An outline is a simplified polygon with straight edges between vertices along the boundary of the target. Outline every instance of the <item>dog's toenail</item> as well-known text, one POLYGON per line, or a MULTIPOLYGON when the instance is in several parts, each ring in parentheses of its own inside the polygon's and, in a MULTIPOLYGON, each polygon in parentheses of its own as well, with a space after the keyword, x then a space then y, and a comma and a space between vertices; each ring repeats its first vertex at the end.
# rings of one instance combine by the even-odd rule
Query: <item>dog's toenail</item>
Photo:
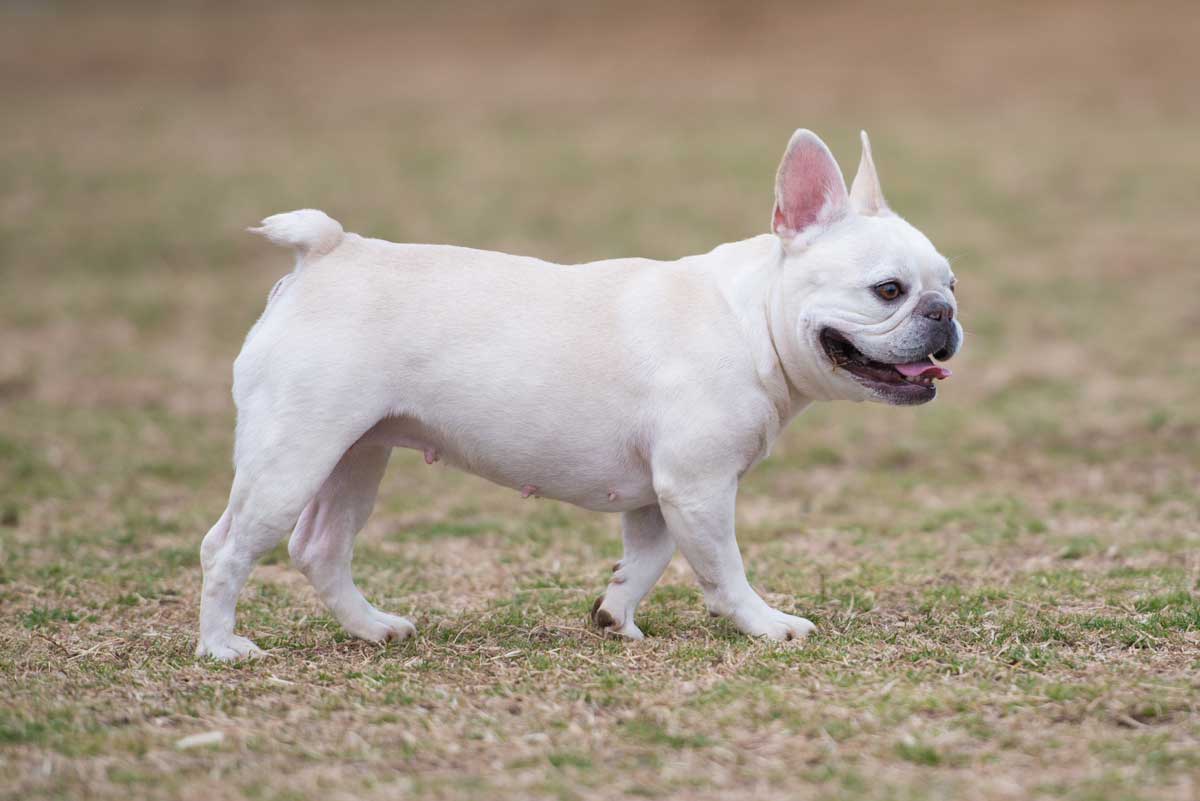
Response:
POLYGON ((601 608, 605 598, 604 594, 596 599, 593 605, 591 613, 591 618, 594 624, 601 628, 615 627, 616 623, 615 619, 608 611, 601 608))
POLYGON ((613 616, 606 610, 602 608, 595 613, 595 619, 596 625, 604 629, 617 627, 617 622, 613 616))

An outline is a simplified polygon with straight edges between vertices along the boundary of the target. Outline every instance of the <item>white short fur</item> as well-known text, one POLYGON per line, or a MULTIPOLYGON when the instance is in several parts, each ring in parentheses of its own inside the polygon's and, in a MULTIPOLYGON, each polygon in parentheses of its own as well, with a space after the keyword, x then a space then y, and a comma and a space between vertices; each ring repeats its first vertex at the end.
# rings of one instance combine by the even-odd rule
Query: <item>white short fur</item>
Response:
POLYGON ((614 634, 640 639, 634 612, 679 547, 699 578, 707 607, 747 634, 790 640, 814 629, 810 621, 770 608, 747 582, 733 529, 738 479, 765 456, 786 424, 814 400, 873 399, 872 391, 834 367, 817 340, 822 327, 835 325, 866 354, 910 351, 912 307, 924 293, 941 293, 952 304, 950 267, 921 233, 886 209, 868 149, 850 193, 827 147, 808 130, 793 135, 778 176, 774 232, 668 263, 630 257, 567 267, 529 258, 450 246, 397 244, 349 233, 321 211, 305 210, 271 216, 253 231, 297 252, 297 268, 277 284, 234 365, 234 397, 238 410, 234 481, 227 509, 201 544, 204 577, 197 654, 229 659, 258 652, 251 640, 233 634, 236 600, 256 561, 291 531, 290 555, 343 626, 353 635, 375 641, 403 638, 416 631, 408 620, 376 610, 356 588, 349 571, 353 541, 370 512, 392 447, 407 447, 520 492, 623 515, 624 555, 593 617, 614 634), (904 303, 886 307, 868 291, 875 281, 898 277, 914 288, 904 303))

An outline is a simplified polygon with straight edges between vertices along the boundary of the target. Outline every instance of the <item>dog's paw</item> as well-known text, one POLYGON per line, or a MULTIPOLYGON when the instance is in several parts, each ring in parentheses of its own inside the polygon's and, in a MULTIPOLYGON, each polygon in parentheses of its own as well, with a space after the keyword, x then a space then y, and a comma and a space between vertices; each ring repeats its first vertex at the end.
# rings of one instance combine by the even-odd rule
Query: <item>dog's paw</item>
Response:
POLYGON ((416 627, 412 622, 402 617, 386 613, 373 608, 363 620, 355 621, 354 626, 346 625, 347 631, 356 637, 376 643, 397 642, 407 639, 416 635, 416 627))
POLYGON ((208 642, 202 640, 197 646, 196 653, 197 657, 208 657, 221 661, 232 661, 247 657, 254 658, 264 655, 263 651, 247 638, 235 635, 231 635, 227 640, 208 642))
POLYGON ((644 639, 644 635, 634 622, 631 614, 615 613, 605 607, 605 596, 601 596, 594 602, 590 618, 593 624, 602 630, 605 634, 633 641, 638 641, 644 639))
POLYGON ((765 607, 748 613, 735 613, 729 617, 735 626, 745 634, 780 641, 805 639, 816 627, 812 622, 804 618, 787 614, 773 608, 765 607))

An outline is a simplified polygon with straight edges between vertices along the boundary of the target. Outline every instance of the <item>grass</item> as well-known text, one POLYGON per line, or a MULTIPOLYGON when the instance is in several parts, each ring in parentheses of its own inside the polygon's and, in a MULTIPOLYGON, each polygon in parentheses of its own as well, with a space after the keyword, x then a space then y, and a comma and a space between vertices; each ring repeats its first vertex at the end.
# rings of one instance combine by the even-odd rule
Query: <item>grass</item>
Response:
POLYGON ((1200 287, 1194 263, 1200 121, 1190 87, 1200 15, 1183 3, 1148 13, 1119 5, 923 6, 905 10, 773 6, 732 11, 551 7, 529 0, 506 7, 247 10, 236 17, 189 7, 0 11, 0 85, 8 97, 0 157, 0 766, 0 798, 491 798, 1190 799, 1200 778, 1197 675, 1200 670, 1200 352, 1190 345, 1200 287), (848 170, 857 161, 856 129, 869 127, 888 199, 954 259, 968 341, 937 404, 914 410, 828 405, 806 412, 741 488, 738 532, 751 578, 773 604, 814 619, 820 633, 802 646, 749 641, 705 613, 689 571, 676 562, 641 609, 646 642, 631 646, 599 638, 585 618, 620 550, 615 520, 515 494, 398 452, 356 554, 356 577, 373 602, 415 619, 420 638, 382 648, 346 638, 278 548, 255 574, 240 606, 239 627, 270 652, 264 661, 226 666, 193 659, 201 537, 222 509, 230 478, 229 364, 286 260, 240 231, 275 210, 321 205, 354 230, 404 241, 448 241, 572 261, 634 253, 670 258, 763 230, 778 152, 799 124, 818 130, 848 170), (219 730, 220 742, 180 750, 183 737, 219 730))

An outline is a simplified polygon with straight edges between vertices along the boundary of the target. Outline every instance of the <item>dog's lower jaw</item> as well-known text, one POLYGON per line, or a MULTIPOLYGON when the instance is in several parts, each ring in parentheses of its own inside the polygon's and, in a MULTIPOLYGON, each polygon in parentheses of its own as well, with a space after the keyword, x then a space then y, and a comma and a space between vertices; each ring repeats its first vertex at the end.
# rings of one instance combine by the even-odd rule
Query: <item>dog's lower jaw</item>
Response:
POLYGON ((927 404, 935 399, 937 394, 937 387, 920 387, 920 392, 905 390, 899 393, 895 392, 889 387, 871 388, 877 402, 893 406, 914 406, 927 404))

